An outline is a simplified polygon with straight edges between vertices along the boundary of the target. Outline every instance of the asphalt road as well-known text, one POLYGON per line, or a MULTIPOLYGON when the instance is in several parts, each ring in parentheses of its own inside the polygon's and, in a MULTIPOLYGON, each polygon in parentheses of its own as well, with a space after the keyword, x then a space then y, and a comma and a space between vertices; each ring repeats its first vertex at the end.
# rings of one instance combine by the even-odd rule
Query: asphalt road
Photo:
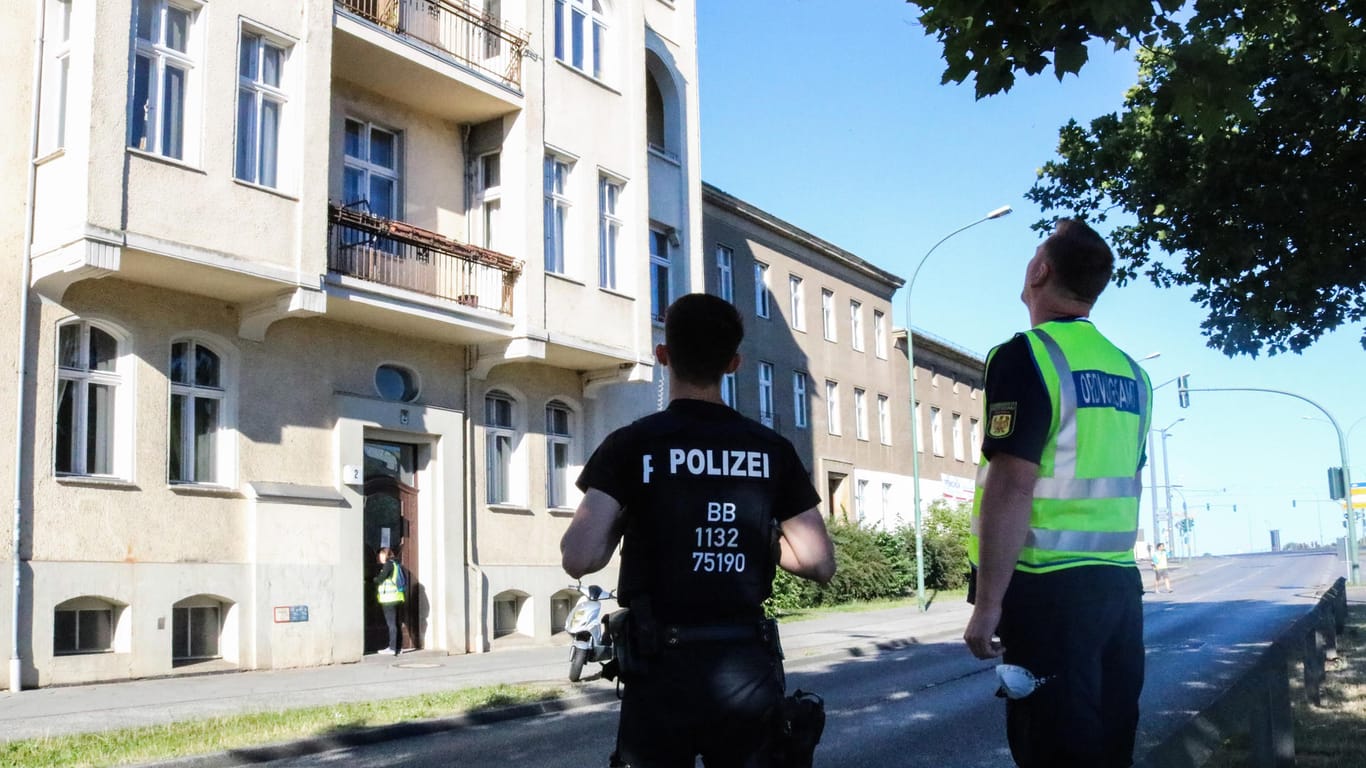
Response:
MULTIPOLYGON (((828 722, 816 764, 846 768, 922 765, 940 768, 1011 767, 1004 736, 1004 707, 994 693, 993 664, 972 659, 958 641, 945 641, 854 657, 842 656, 799 662, 789 669, 789 687, 819 691, 826 699, 828 722)), ((1140 755, 1213 699, 1249 663, 1256 652, 1315 603, 1316 591, 1330 584, 1343 568, 1333 555, 1286 553, 1203 559, 1182 574, 1175 594, 1145 595, 1145 636, 1148 652, 1139 741, 1140 755)), ((353 749, 346 749, 269 763, 277 768, 327 766, 581 766, 606 765, 615 733, 616 706, 612 704, 353 749)))

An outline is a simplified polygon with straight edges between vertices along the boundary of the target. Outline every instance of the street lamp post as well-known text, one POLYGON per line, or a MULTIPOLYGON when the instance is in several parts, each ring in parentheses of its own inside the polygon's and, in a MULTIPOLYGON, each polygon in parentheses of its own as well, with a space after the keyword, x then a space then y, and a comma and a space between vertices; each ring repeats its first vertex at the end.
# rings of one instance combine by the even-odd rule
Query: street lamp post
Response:
MULTIPOLYGON (((1150 447, 1152 443, 1151 437, 1152 433, 1160 434, 1162 438, 1162 454, 1163 472, 1166 502, 1165 506, 1167 519, 1167 541, 1175 548, 1175 543, 1173 525, 1172 498, 1166 442, 1168 436, 1168 432, 1178 424, 1186 419, 1182 416, 1164 428, 1150 431, 1149 439, 1150 447)), ((1152 471, 1151 476, 1155 481, 1155 466, 1152 471)), ((1156 490, 1154 486, 1154 506, 1156 503, 1156 490)), ((1155 530, 1158 523, 1154 514, 1154 522, 1155 530)), ((1148 460, 1152 462, 1154 457, 1150 455, 1148 460)))
MULTIPOLYGON (((1148 436, 1147 461, 1150 471, 1150 485, 1152 489, 1151 501, 1152 517, 1152 527, 1151 532, 1152 540, 1149 544, 1150 549, 1156 545, 1160 535, 1160 524, 1157 494, 1157 479, 1155 457, 1155 445, 1152 435, 1155 430, 1150 430, 1148 436)), ((1182 377, 1178 376, 1169 379, 1153 387, 1154 393, 1164 387, 1178 381, 1182 377)), ((1154 353, 1142 359, 1145 360, 1157 357, 1161 353, 1154 353)))
POLYGON ((913 287, 921 268, 936 249, 950 238, 985 221, 998 219, 1011 213, 1013 209, 1007 204, 993 210, 981 218, 955 230, 942 238, 931 247, 920 260, 906 285, 906 302, 905 317, 910 393, 912 476, 915 533, 917 595, 918 608, 923 613, 926 609, 924 578, 923 544, 918 434, 916 415, 918 406, 915 390, 915 369, 913 351, 913 341, 914 333, 911 320, 912 303, 911 298, 913 287))

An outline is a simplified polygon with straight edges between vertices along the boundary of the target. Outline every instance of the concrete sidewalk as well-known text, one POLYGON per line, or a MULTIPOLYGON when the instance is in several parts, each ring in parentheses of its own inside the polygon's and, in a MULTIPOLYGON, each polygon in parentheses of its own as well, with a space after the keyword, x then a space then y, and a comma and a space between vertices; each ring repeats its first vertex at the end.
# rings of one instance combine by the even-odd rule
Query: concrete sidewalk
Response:
MULTIPOLYGON (((51 688, 0 694, 0 742, 161 724, 225 716, 391 698, 505 683, 537 683, 561 685, 571 693, 554 704, 516 708, 503 714, 473 717, 484 723, 491 717, 511 717, 612 701, 615 684, 596 678, 598 665, 590 664, 584 671, 593 677, 575 685, 567 681, 569 653, 567 645, 509 648, 481 654, 449 655, 433 650, 393 656, 367 655, 361 662, 302 669, 193 674, 146 680, 51 688)), ((960 596, 932 601, 924 614, 913 605, 892 609, 832 614, 782 625, 781 635, 789 669, 836 658, 931 642, 958 642, 972 610, 960 596)), ((1173 566, 1172 579, 1176 582, 1220 565, 1216 557, 1173 566)), ((379 740, 413 734, 387 734, 382 732, 361 738, 379 740)), ((1146 586, 1152 570, 1144 571, 1146 586)))
MULTIPOLYGON (((49 688, 0 695, 0 741, 127 728, 230 715, 399 697, 502 683, 555 683, 582 695, 566 701, 569 706, 609 701, 615 684, 594 678, 575 685, 567 681, 569 647, 561 645, 458 655, 423 650, 394 657, 371 655, 359 662, 302 669, 191 675, 125 682, 49 688)), ((837 613, 782 625, 781 633, 789 668, 834 655, 855 655, 917 643, 958 641, 971 609, 957 596, 932 604, 923 615, 915 606, 857 613, 837 613)), ((596 676, 598 666, 590 663, 584 673, 596 676)))

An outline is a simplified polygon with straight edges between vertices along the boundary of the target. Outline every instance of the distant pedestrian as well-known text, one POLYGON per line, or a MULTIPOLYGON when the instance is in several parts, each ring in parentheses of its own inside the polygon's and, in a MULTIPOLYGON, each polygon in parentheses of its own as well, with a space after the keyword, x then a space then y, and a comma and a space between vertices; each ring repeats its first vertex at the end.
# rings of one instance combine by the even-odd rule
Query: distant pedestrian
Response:
POLYGON ((1152 559, 1155 575, 1155 591, 1161 594, 1164 583, 1166 593, 1172 593, 1172 589, 1169 572, 1168 554, 1165 547, 1165 543, 1158 543, 1152 559))
POLYGON ((1026 268, 1022 296, 1033 326, 990 352, 985 373, 986 424, 969 545, 975 571, 969 599, 975 606, 963 639, 977 658, 1005 657, 999 673, 1006 702, 1008 740, 1015 762, 1024 768, 1126 768, 1132 764, 1144 670, 1142 582, 1134 557, 1145 437, 1150 426, 1151 383, 1138 364, 1104 337, 1086 317, 1113 274, 1113 254, 1099 235, 1081 221, 1064 220, 1040 246, 1026 268))
POLYGON ((383 612, 388 630, 388 645, 377 653, 385 655, 398 655, 401 651, 399 640, 397 607, 407 599, 402 584, 401 564, 394 559, 392 550, 388 547, 381 547, 377 555, 380 570, 372 582, 377 586, 377 600, 383 612))

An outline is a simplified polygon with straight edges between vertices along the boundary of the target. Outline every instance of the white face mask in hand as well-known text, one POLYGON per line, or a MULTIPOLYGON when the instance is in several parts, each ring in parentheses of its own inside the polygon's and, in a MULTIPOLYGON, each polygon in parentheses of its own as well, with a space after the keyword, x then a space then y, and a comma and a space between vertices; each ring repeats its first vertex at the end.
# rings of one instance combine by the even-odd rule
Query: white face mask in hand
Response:
POLYGON ((1024 667, 1008 664, 999 664, 995 669, 1000 685, 996 695, 1015 700, 1025 698, 1050 679, 1049 677, 1038 677, 1024 667))

